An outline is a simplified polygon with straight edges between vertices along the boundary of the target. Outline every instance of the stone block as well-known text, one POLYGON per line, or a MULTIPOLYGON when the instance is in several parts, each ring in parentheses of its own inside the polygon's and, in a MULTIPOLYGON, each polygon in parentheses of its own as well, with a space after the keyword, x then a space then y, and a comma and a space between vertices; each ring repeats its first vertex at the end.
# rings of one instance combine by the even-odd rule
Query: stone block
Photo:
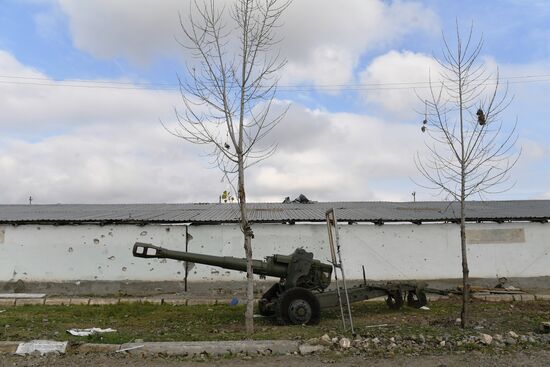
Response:
POLYGON ((187 303, 193 301, 191 300, 174 298, 172 299, 167 298, 169 299, 164 299, 164 302, 165 304, 182 306, 187 305, 191 305, 191 303, 187 303))
POLYGON ((31 305, 44 305, 46 299, 44 298, 42 299, 17 299, 15 300, 15 304, 16 306, 31 305))
POLYGON ((71 299, 69 298, 46 298, 45 303, 45 305, 70 305, 71 301, 71 299))
POLYGON ((3 299, 4 298, 0 298, 0 306, 3 307, 11 306, 15 306, 15 299, 11 299, 7 298, 3 299))
POLYGON ((91 298, 89 302, 89 305, 109 305, 118 304, 119 302, 118 298, 91 298))
POLYGON ((76 298, 71 298, 70 303, 72 305, 87 305, 90 303, 90 299, 89 298, 85 298, 75 297, 76 298))
POLYGON ((74 350, 79 353, 111 353, 116 352, 119 348, 120 350, 120 345, 116 344, 103 344, 89 343, 86 343, 76 346, 74 350))
POLYGON ((18 345, 22 342, 15 341, 0 341, 0 354, 13 354, 16 352, 18 345))

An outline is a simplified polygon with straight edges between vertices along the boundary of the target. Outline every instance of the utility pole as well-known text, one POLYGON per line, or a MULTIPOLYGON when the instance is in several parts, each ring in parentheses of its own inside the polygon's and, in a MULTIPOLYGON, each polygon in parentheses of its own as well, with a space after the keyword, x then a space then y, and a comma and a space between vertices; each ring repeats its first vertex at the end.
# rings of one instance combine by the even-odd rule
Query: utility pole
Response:
POLYGON ((32 204, 33 199, 32 196, 29 196, 29 205, 33 205, 32 204))
POLYGON ((413 197, 413 202, 416 202, 416 192, 414 191, 411 193, 413 197))

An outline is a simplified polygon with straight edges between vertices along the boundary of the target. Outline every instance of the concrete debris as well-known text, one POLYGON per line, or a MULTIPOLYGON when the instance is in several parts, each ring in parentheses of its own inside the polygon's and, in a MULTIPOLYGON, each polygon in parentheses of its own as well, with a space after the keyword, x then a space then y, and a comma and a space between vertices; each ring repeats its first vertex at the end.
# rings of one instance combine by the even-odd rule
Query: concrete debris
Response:
MULTIPOLYGON (((436 350, 453 350, 458 347, 466 349, 484 347, 497 348, 506 348, 518 346, 523 349, 531 346, 543 346, 550 345, 550 334, 543 334, 532 332, 521 335, 512 332, 517 338, 512 337, 509 332, 505 335, 500 334, 454 335, 447 333, 443 335, 425 335, 420 334, 384 336, 379 335, 357 336, 352 340, 341 336, 331 337, 327 334, 317 338, 313 338, 304 343, 288 340, 228 341, 194 342, 147 342, 137 339, 132 343, 119 345, 111 344, 78 343, 71 346, 71 353, 110 353, 121 352, 143 356, 148 355, 173 355, 190 357, 199 356, 225 356, 229 355, 245 357, 271 355, 289 355, 294 354, 307 355, 332 351, 338 354, 387 353, 393 355, 400 352, 419 354, 436 350)), ((51 349, 55 353, 64 353, 67 343, 60 343, 62 348, 55 349, 51 348, 51 343, 59 343, 54 341, 34 341, 32 346, 23 351, 22 342, 0 342, 0 353, 15 353, 16 349, 21 353, 27 353, 40 355, 51 349)))
POLYGON ((290 353, 299 353, 299 344, 297 341, 283 340, 251 340, 249 341, 226 341, 194 342, 161 342, 129 343, 121 345, 120 350, 126 350, 127 353, 145 355, 157 355, 157 354, 186 356, 190 357, 204 355, 214 356, 235 355, 272 355, 270 354, 282 355, 290 353))
POLYGON ((339 342, 339 346, 343 349, 347 349, 350 348, 351 344, 350 340, 348 338, 342 337, 339 342))
POLYGON ((518 334, 513 331, 509 331, 508 334, 511 337, 515 339, 519 338, 518 334))
POLYGON ((328 346, 332 345, 332 341, 329 335, 327 334, 325 334, 319 338, 319 345, 328 346))
POLYGON ((117 353, 126 352, 137 349, 142 348, 145 346, 143 345, 135 345, 137 346, 128 347, 116 350, 117 353))
POLYGON ((490 345, 492 343, 493 339, 494 338, 490 335, 481 333, 480 338, 481 343, 482 343, 486 345, 490 345))
POLYGON ((87 336, 95 334, 116 332, 117 330, 110 328, 104 329, 93 327, 94 328, 76 329, 77 328, 65 330, 71 335, 76 336, 87 336))
POLYGON ((307 344, 303 344, 299 346, 299 353, 302 355, 306 355, 324 351, 325 349, 325 347, 321 345, 313 345, 307 344))
POLYGON ((41 355, 52 353, 65 353, 67 349, 68 341, 62 342, 47 340, 33 340, 33 341, 21 343, 19 344, 15 353, 19 355, 31 354, 37 352, 41 355))
POLYGON ((505 338, 504 343, 507 345, 515 345, 517 343, 515 338, 509 336, 505 338))

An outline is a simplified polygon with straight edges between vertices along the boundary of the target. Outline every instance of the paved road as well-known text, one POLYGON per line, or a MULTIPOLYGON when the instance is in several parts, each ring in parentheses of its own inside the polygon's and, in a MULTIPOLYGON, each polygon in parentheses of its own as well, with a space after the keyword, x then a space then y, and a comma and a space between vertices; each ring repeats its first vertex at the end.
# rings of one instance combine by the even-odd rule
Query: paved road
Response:
POLYGON ((230 366, 249 367, 263 367, 332 366, 336 367, 367 366, 391 367, 395 366, 420 367, 451 367, 474 366, 487 367, 491 366, 506 367, 526 366, 545 367, 550 365, 550 350, 538 350, 540 351, 519 352, 515 354, 492 355, 476 353, 415 357, 399 356, 388 359, 357 356, 346 356, 348 357, 319 355, 311 356, 284 356, 260 357, 249 359, 236 358, 202 361, 193 361, 181 358, 146 357, 123 355, 82 354, 72 354, 61 356, 28 356, 27 357, 0 355, 0 367, 14 366, 37 367, 47 366, 72 367, 98 367, 107 366, 111 367, 134 366, 163 367, 189 366, 198 367, 213 366, 226 367, 230 366))

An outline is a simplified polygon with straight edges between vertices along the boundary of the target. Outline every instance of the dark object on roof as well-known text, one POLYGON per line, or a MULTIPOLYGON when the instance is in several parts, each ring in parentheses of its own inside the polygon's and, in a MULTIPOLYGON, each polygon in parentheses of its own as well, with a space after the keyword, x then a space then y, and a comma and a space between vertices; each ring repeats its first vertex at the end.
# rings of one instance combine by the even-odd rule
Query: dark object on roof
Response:
MULTIPOLYGON (((222 204, 80 204, 34 205, 0 205, 0 223, 24 224, 29 223, 54 223, 59 224, 82 223, 193 223, 197 224, 234 223, 239 221, 239 203, 224 203, 222 204)), ((319 202, 306 205, 295 203, 284 204, 280 203, 248 203, 250 221, 256 223, 309 222, 325 222, 325 212, 333 207, 336 211, 337 219, 341 222, 368 222, 380 224, 387 222, 457 222, 459 217, 459 203, 455 202, 451 203, 442 201, 418 202, 319 202)), ((521 201, 471 201, 466 203, 466 217, 468 221, 493 221, 497 222, 512 221, 523 221, 546 222, 550 217, 550 200, 525 200, 521 201)))
POLYGON ((309 204, 316 203, 316 201, 309 200, 305 195, 301 194, 297 197, 297 198, 291 201, 289 197, 286 197, 283 202, 283 204, 296 203, 305 204, 309 204))

